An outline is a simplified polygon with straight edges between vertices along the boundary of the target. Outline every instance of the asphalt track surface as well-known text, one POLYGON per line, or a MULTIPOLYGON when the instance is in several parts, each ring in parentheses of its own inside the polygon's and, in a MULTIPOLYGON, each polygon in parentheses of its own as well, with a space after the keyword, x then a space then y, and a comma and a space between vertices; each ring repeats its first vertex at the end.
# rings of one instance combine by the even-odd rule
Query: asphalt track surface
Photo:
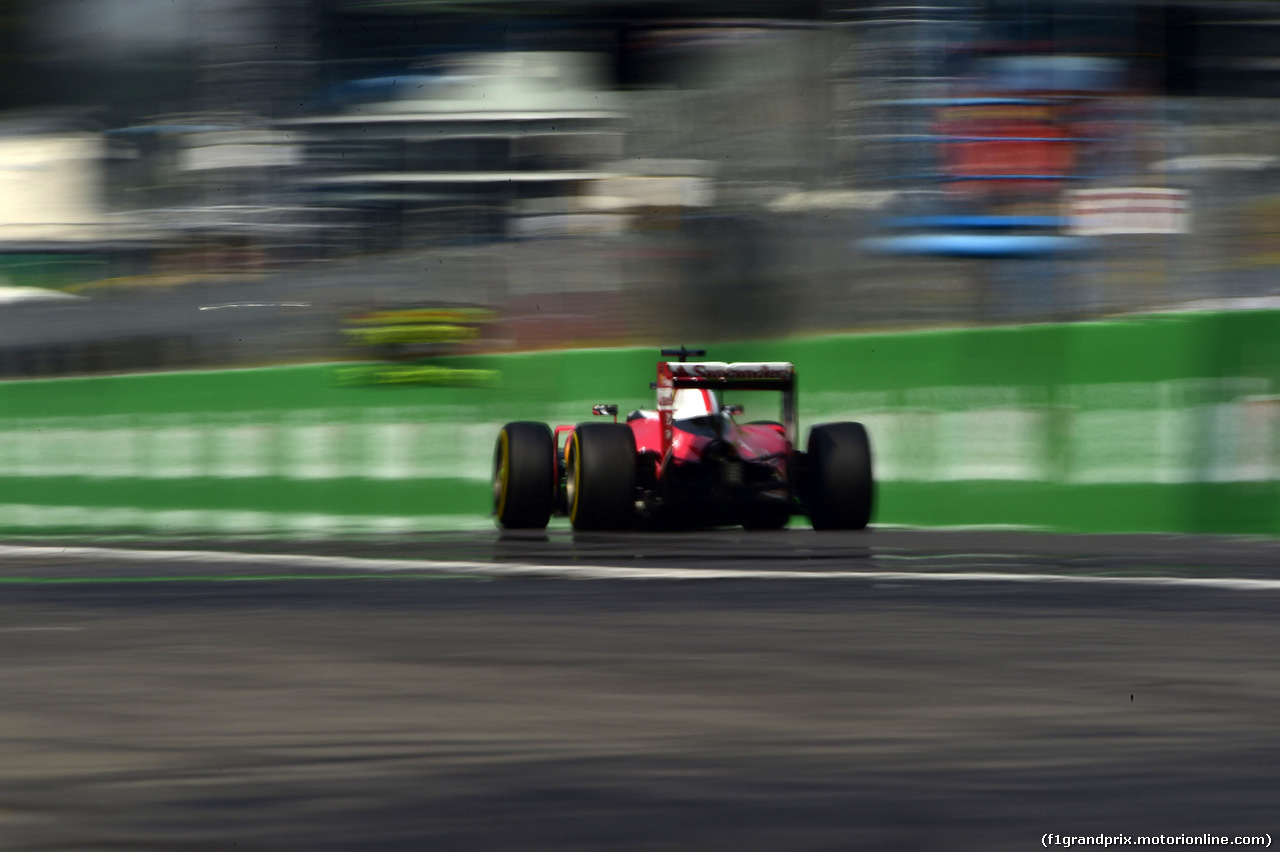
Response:
POLYGON ((788 532, 576 537, 449 533, 377 542, 112 542, 94 549, 53 542, 0 545, 0 850, 829 850, 1028 849, 1055 835, 1280 836, 1280 542, 1264 539, 883 530, 854 534, 788 532))

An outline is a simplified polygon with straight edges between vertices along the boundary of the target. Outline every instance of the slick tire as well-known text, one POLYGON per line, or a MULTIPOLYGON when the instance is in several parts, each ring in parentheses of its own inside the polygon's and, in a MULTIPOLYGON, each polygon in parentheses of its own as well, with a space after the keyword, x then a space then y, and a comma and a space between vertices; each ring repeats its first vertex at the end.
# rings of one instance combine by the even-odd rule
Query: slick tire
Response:
POLYGON ((636 449, 633 431, 626 424, 603 423, 584 423, 577 426, 570 441, 566 455, 566 505, 574 531, 613 531, 629 529, 634 522, 636 477, 636 449))
POLYGON ((514 422, 508 424, 500 431, 495 448, 493 484, 494 510, 497 522, 503 529, 542 529, 546 527, 553 512, 557 486, 555 442, 552 432, 546 424, 535 422, 514 422))
POLYGON ((853 421, 817 425, 811 429, 808 442, 808 475, 804 502, 814 530, 864 530, 871 519, 874 506, 874 486, 870 441, 864 426, 853 421))

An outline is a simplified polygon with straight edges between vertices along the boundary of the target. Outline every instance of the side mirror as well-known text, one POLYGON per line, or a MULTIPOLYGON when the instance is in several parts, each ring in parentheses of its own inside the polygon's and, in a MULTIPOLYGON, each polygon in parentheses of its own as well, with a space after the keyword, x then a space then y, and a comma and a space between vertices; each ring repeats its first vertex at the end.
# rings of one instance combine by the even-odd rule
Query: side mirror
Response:
POLYGON ((593 416, 613 416, 615 423, 617 420, 618 408, 617 404, 597 404, 592 407, 593 416))
POLYGON ((732 416, 739 416, 743 414, 745 410, 742 405, 734 404, 729 405, 723 405, 721 408, 722 413, 732 416))

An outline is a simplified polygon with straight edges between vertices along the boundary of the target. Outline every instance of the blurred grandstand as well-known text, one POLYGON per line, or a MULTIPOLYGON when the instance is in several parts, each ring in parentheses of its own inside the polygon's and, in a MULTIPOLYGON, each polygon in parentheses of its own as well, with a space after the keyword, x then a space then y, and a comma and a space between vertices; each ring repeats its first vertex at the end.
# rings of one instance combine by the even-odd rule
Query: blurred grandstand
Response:
POLYGON ((355 357, 343 333, 345 319, 372 311, 458 305, 491 307, 497 318, 470 350, 732 338, 866 328, 1085 318, 1190 305, 1249 306, 1278 293, 1280 178, 1280 4, 971 0, 906 6, 892 3, 614 2, 583 0, 560 4, 345 0, 101 0, 87 12, 72 2, 6 4, 0 27, 9 58, 0 69, 0 286, 22 292, 0 304, 0 375, 12 377, 355 357))

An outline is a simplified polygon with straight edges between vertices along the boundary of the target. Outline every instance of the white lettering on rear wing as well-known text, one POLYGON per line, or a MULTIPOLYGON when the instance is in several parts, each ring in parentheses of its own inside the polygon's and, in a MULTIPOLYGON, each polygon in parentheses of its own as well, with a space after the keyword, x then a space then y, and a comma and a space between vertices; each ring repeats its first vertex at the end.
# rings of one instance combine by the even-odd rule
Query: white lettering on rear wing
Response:
POLYGON ((793 364, 786 362, 687 362, 666 364, 672 378, 676 382, 677 386, 691 380, 698 383, 724 384, 764 382, 786 385, 794 382, 795 372, 793 364))

